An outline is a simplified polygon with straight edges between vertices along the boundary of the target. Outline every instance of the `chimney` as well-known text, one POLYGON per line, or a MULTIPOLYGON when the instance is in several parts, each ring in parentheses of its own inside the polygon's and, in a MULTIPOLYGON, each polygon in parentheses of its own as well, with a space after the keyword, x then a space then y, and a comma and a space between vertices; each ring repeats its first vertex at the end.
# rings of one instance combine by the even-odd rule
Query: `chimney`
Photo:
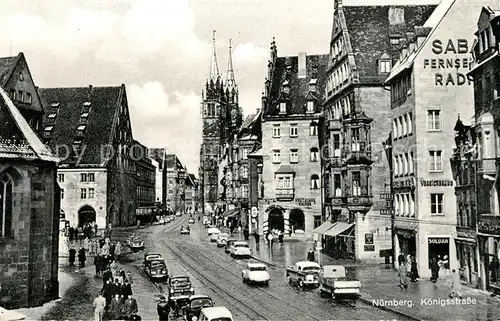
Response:
POLYGON ((301 79, 306 78, 307 76, 307 72, 306 53, 304 52, 300 52, 298 55, 298 78, 301 79))
POLYGON ((390 25, 397 25, 404 24, 405 22, 404 8, 391 6, 388 11, 388 18, 390 25))

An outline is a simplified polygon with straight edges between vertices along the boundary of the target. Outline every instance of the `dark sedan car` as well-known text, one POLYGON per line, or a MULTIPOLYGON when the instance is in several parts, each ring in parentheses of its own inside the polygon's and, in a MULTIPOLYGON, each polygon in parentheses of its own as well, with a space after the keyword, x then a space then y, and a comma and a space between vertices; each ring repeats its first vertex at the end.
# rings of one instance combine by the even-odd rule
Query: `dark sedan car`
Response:
POLYGON ((188 225, 185 225, 181 226, 181 232, 179 233, 184 234, 190 234, 190 226, 188 225))
POLYGON ((230 246, 235 242, 239 240, 236 239, 229 239, 226 241, 225 248, 225 253, 230 253, 230 246))
POLYGON ((193 320, 198 320, 200 315, 201 309, 208 307, 213 307, 214 303, 210 297, 206 295, 194 295, 190 296, 183 307, 183 316, 184 320, 191 321, 196 317, 197 318, 193 320))

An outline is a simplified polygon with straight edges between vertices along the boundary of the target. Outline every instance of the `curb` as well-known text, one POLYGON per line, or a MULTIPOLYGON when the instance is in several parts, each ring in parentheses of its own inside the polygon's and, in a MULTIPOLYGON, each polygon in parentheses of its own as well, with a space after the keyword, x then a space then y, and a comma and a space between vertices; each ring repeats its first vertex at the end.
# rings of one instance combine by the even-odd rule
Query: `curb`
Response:
POLYGON ((417 321, 421 321, 421 319, 415 318, 416 317, 410 315, 384 306, 380 306, 374 305, 372 301, 368 299, 363 297, 362 294, 361 295, 358 299, 360 301, 370 306, 381 310, 399 315, 399 316, 407 318, 411 320, 417 321))

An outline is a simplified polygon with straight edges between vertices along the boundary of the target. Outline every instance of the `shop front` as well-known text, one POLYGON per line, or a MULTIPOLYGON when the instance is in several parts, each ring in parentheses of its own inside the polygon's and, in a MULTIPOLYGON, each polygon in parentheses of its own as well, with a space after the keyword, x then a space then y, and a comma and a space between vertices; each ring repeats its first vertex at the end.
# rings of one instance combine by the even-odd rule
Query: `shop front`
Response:
POLYGON ((428 250, 428 267, 430 270, 432 260, 435 259, 441 267, 440 274, 442 270, 445 274, 449 274, 450 266, 450 237, 429 236, 427 240, 428 250))
POLYGON ((478 227, 478 244, 479 250, 481 275, 485 276, 481 279, 481 288, 496 294, 500 294, 500 220, 500 216, 496 215, 483 215, 485 214, 479 216, 478 227))
POLYGON ((457 227, 457 237, 455 238, 457 257, 458 262, 459 266, 459 271, 460 279, 464 282, 471 286, 476 287, 478 284, 477 242, 475 230, 470 229, 466 228, 457 227))
POLYGON ((405 258, 409 254, 416 257, 417 250, 416 233, 416 229, 408 228, 396 227, 396 258, 403 254, 405 258))

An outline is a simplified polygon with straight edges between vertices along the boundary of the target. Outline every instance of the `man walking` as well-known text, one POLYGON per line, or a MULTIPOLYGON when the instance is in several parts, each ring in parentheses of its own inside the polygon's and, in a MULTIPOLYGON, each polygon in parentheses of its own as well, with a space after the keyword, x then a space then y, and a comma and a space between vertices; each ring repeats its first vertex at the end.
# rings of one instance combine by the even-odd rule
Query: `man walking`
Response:
POLYGON ((129 292, 128 297, 124 304, 124 316, 126 320, 132 320, 132 317, 138 313, 138 307, 137 302, 135 298, 133 298, 132 293, 131 295, 129 292))
POLYGON ((157 309, 159 320, 160 321, 168 321, 168 317, 170 310, 170 308, 165 296, 161 296, 160 299, 160 300, 157 305, 157 309))
POLYGON ((95 314, 94 319, 96 321, 102 321, 103 319, 103 315, 105 310, 106 304, 106 300, 103 295, 103 291, 101 290, 99 293, 98 297, 95 299, 93 304, 95 311, 94 310, 95 314))
POLYGON ((454 268, 452 271, 452 290, 449 296, 452 298, 459 297, 461 300, 462 298, 462 292, 461 287, 460 276, 456 271, 454 268))

